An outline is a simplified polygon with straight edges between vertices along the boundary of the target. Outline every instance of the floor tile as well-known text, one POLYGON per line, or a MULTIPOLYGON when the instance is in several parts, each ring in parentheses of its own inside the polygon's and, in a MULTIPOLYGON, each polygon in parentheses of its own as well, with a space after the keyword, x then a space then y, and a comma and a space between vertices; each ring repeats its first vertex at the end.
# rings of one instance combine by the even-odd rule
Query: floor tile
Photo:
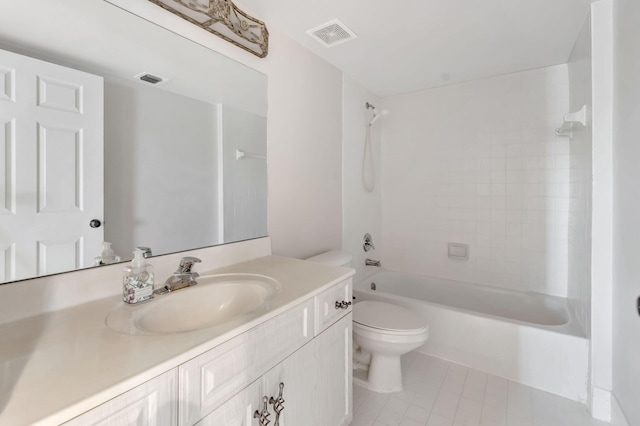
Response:
POLYGON ((403 357, 405 391, 399 393, 389 394, 375 393, 354 384, 353 396, 354 416, 351 426, 604 426, 608 424, 592 419, 585 405, 546 392, 446 361, 415 352, 403 357))
POLYGON ((408 419, 419 422, 423 425, 426 423, 430 414, 430 411, 426 409, 413 404, 409 406, 404 415, 405 419, 408 419))
POLYGON ((453 422, 451 419, 448 419, 440 416, 436 414, 432 414, 429 419, 426 425, 427 426, 452 426, 453 422))

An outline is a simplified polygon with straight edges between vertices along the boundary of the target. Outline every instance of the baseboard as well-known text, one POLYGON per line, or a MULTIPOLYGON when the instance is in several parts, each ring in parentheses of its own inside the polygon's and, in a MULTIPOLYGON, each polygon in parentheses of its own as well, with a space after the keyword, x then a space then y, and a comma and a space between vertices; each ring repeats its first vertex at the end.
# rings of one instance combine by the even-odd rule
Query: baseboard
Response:
POLYGON ((590 410, 593 418, 605 422, 611 422, 612 414, 612 401, 613 397, 611 391, 596 387, 592 387, 592 394, 590 410))
POLYGON ((611 394, 611 425, 616 426, 629 426, 630 424, 627 419, 614 394, 611 394))

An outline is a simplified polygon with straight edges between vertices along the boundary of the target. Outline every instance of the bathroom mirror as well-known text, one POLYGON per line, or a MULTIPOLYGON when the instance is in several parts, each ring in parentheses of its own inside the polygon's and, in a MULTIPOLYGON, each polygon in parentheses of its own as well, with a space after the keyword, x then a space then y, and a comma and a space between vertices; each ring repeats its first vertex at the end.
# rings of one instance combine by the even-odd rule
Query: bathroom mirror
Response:
MULTIPOLYGON (((111 242, 116 254, 128 261, 135 246, 149 247, 154 255, 158 255, 267 236, 267 141, 266 136, 267 76, 101 0, 35 0, 30 2, 3 2, 0 6, 0 49, 102 77, 104 82, 104 148, 90 157, 102 155, 104 186, 91 193, 104 201, 104 211, 94 217, 101 223, 83 220, 84 233, 99 232, 100 238, 85 238, 76 232, 62 237, 34 237, 28 255, 19 251, 6 235, 0 234, 0 283, 94 266, 94 258, 100 256, 102 240, 111 242), (162 79, 156 84, 139 79, 144 74, 147 80, 162 79)), ((20 201, 25 195, 16 190, 13 196, 7 167, 17 168, 5 155, 3 167, 5 196, 20 201)), ((60 228, 52 215, 40 215, 46 229, 60 228)), ((19 229, 23 236, 42 226, 29 222, 19 229)))

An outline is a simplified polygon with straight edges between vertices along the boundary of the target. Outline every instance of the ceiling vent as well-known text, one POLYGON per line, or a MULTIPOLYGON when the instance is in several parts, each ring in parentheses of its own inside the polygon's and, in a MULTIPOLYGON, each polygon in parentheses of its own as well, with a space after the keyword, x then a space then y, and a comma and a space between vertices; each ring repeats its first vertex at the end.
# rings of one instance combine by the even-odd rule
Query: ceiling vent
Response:
POLYGON ((332 47, 353 39, 357 37, 356 34, 340 21, 336 19, 317 27, 306 31, 306 33, 326 47, 332 47))

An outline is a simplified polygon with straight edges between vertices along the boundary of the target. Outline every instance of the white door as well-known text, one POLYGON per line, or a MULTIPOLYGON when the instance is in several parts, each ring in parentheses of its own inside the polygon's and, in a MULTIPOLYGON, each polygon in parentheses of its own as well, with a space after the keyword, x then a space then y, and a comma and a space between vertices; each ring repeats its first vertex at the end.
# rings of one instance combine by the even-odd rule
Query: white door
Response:
POLYGON ((71 270, 92 265, 94 257, 99 255, 103 232, 102 226, 95 228, 89 227, 92 219, 103 221, 103 78, 6 51, 0 51, 0 282, 71 270))

